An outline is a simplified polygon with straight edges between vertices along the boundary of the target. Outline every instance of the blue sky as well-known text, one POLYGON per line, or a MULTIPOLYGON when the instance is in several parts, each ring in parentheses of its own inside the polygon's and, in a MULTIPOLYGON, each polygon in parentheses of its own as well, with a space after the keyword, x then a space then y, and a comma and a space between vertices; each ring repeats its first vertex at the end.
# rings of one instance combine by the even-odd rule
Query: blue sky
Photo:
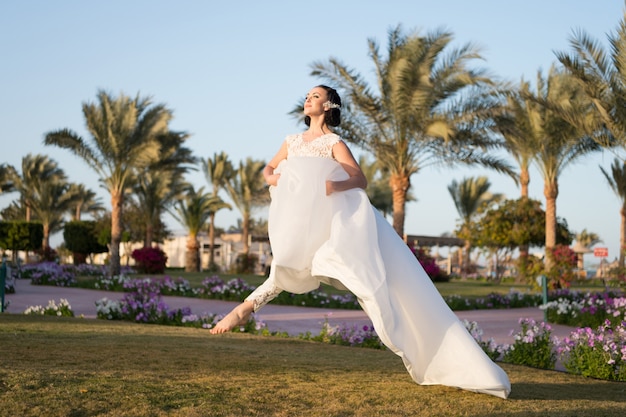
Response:
MULTIPOLYGON (((297 2, 291 1, 210 1, 114 0, 95 2, 80 1, 8 0, 0 1, 0 163, 7 162, 19 168, 26 153, 45 153, 60 163, 72 181, 82 182, 99 193, 108 207, 109 195, 98 186, 97 177, 81 160, 62 150, 42 145, 44 132, 66 127, 86 136, 81 103, 94 100, 99 88, 118 94, 152 96, 155 103, 164 103, 174 111, 173 129, 186 131, 193 135, 187 144, 202 159, 224 150, 236 162, 247 157, 270 160, 286 135, 303 129, 287 113, 318 80, 310 76, 310 63, 336 57, 368 78, 374 69, 367 53, 367 39, 376 39, 384 51, 389 29, 399 24, 407 31, 426 32, 444 27, 455 35, 455 45, 471 42, 481 46, 485 62, 479 63, 494 75, 509 80, 534 79, 538 70, 546 70, 556 61, 554 51, 567 51, 573 30, 581 29, 606 45, 606 35, 615 30, 624 13, 624 0, 585 1, 581 0, 450 0, 297 2)), ((565 218, 573 232, 585 229, 601 236, 612 260, 619 249, 619 201, 609 188, 598 167, 609 168, 614 156, 605 154, 588 158, 568 168, 561 177, 556 215, 565 218)), ((468 176, 489 175, 493 190, 515 199, 520 192, 510 179, 482 169, 427 168, 412 178, 414 195, 419 199, 407 206, 406 233, 436 235, 454 231, 458 215, 446 187, 468 176)), ((536 171, 531 174, 530 196, 543 201, 543 183, 536 171)), ((236 223, 238 212, 219 212, 216 223, 225 228, 236 223)), ((198 186, 207 185, 201 173, 188 176, 198 186)), ((0 208, 9 204, 14 195, 0 197, 0 208)), ((586 256, 587 263, 598 261, 591 255, 586 256)), ((171 228, 180 228, 171 219, 171 228)))

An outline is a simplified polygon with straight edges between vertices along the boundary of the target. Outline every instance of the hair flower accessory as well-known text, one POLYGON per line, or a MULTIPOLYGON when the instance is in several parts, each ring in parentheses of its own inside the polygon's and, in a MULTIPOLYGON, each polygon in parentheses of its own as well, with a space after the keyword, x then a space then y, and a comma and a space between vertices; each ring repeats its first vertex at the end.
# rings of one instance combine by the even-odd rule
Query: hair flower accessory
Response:
POLYGON ((330 100, 324 103, 324 107, 326 107, 330 109, 338 108, 342 108, 341 107, 339 104, 333 103, 330 100))

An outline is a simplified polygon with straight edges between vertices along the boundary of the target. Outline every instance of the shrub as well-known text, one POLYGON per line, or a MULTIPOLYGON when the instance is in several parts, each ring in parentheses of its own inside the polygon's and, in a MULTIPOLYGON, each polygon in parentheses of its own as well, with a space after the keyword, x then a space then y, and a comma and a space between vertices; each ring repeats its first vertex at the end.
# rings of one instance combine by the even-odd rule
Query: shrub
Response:
POLYGON ((502 352, 501 347, 497 344, 493 338, 490 338, 486 341, 482 339, 483 331, 475 321, 463 320, 463 324, 470 334, 486 354, 495 362, 501 356, 502 352))
POLYGON ((156 274, 160 274, 164 272, 166 267, 167 257, 163 250, 158 247, 146 247, 139 249, 135 249, 130 256, 135 260, 137 271, 141 273, 156 274))
POLYGON ((73 317, 74 314, 69 303, 66 299, 60 299, 58 306, 54 300, 49 300, 47 307, 37 306, 31 306, 27 308, 24 312, 24 314, 29 315, 45 315, 69 317, 73 317))
POLYGON ((551 301, 540 306, 541 309, 546 310, 548 321, 555 323, 578 327, 597 327, 602 325, 606 319, 610 321, 612 325, 616 326, 626 319, 626 298, 623 294, 613 291, 580 293, 575 291, 560 290, 550 294, 551 301))
POLYGON ((449 276, 442 271, 437 264, 435 258, 431 256, 422 248, 411 248, 411 250, 418 260, 431 280, 435 282, 445 282, 449 281, 449 276))
POLYGON ((589 377, 611 380, 626 381, 626 321, 614 327, 609 320, 595 330, 589 327, 580 328, 570 334, 559 347, 558 351, 565 367, 569 372, 589 377))
POLYGON ((509 363, 545 369, 554 369, 556 361, 556 353, 554 349, 555 343, 551 336, 551 329, 550 325, 543 322, 537 324, 533 319, 523 318, 519 321, 522 330, 514 336, 515 341, 513 345, 503 347, 503 361, 509 363))
POLYGON ((550 280, 550 284, 553 289, 565 288, 569 288, 570 284, 575 278, 575 272, 574 274, 578 259, 577 255, 569 246, 563 245, 556 245, 555 247, 547 251, 547 255, 552 259, 552 266, 548 272, 547 270, 547 275, 550 280))
POLYGON ((363 347, 379 349, 387 349, 379 338, 373 326, 367 325, 360 326, 358 325, 348 325, 344 324, 335 326, 331 326, 328 321, 328 317, 326 317, 319 335, 314 336, 309 332, 299 335, 300 340, 301 339, 333 344, 356 347, 363 347))
POLYGON ((66 267, 53 262, 43 262, 36 264, 29 264, 22 267, 22 278, 30 278, 33 285, 48 285, 66 287, 76 285, 75 275, 71 267, 66 267))
POLYGON ((258 256, 252 253, 248 254, 243 253, 238 255, 235 262, 234 269, 230 272, 239 273, 252 273, 255 271, 256 265, 258 261, 258 256))
POLYGON ((49 247, 42 248, 35 251, 35 252, 39 257, 40 260, 44 262, 54 262, 58 261, 58 255, 55 249, 52 248, 48 246, 49 247))
POLYGON ((253 286, 249 286, 245 281, 240 278, 234 278, 226 282, 217 276, 213 276, 204 279, 201 284, 200 288, 196 290, 196 294, 201 297, 215 299, 230 301, 240 301, 248 295, 255 289, 253 286))

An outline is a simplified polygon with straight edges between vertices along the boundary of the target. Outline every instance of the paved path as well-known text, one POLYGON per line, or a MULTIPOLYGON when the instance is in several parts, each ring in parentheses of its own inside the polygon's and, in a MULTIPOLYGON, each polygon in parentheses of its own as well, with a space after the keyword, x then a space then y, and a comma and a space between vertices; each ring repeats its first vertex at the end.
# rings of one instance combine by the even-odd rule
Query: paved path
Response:
MULTIPOLYGON (((304 307, 285 306, 269 304, 262 309, 257 316, 265 323, 270 331, 285 331, 294 336, 309 331, 313 334, 318 334, 326 317, 331 325, 350 324, 363 325, 371 323, 363 311, 304 307)), ((123 293, 85 289, 30 285, 30 280, 16 280, 16 294, 7 294, 5 298, 11 303, 5 312, 21 315, 28 307, 36 305, 46 306, 51 299, 58 303, 60 299, 67 299, 75 315, 90 318, 96 318, 95 301, 105 297, 116 301, 123 297, 123 293)), ((519 330, 518 319, 523 318, 531 318, 537 321, 543 321, 543 312, 537 308, 520 308, 516 309, 479 310, 455 312, 459 318, 477 322, 483 333, 483 340, 492 338, 499 344, 514 342, 510 332, 519 330)), ((231 310, 237 303, 188 297, 174 297, 168 296, 163 299, 171 309, 190 307, 193 313, 198 314, 205 313, 224 314, 231 310)), ((574 328, 552 324, 553 335, 562 338, 569 335, 574 328)))

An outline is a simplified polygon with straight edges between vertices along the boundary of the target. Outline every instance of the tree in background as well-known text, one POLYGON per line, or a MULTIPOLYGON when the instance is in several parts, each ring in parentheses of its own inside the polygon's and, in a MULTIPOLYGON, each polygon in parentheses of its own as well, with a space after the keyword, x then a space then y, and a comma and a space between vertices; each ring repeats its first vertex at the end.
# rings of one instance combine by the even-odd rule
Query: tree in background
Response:
POLYGON ((74 220, 65 224, 63 234, 66 249, 72 252, 73 256, 73 262, 75 265, 84 264, 87 257, 93 254, 108 252, 108 247, 99 243, 97 234, 96 221, 78 221, 74 220))
MULTIPOLYGON (((231 162, 225 152, 218 153, 214 153, 213 158, 201 159, 202 170, 208 183, 212 186, 212 195, 219 198, 219 192, 226 189, 227 184, 233 179, 234 171, 231 162)), ((215 218, 217 211, 224 209, 233 209, 227 202, 221 205, 214 205, 215 211, 210 212, 209 225, 209 270, 216 269, 215 262, 215 218)))
POLYGON ((38 197, 37 195, 43 184, 66 182, 66 176, 62 169, 58 166, 57 162, 44 155, 38 154, 34 155, 30 153, 22 158, 22 170, 20 175, 13 166, 9 167, 7 173, 9 181, 13 184, 11 190, 20 193, 20 203, 24 205, 25 211, 25 216, 24 220, 31 221, 33 203, 38 197))
POLYGON ((186 133, 174 132, 169 132, 157 136, 157 140, 160 144, 160 151, 159 158, 151 164, 138 170, 132 196, 135 208, 143 221, 142 229, 144 233, 143 239, 144 247, 151 247, 154 241, 161 242, 164 237, 162 226, 162 214, 177 201, 188 186, 183 177, 192 168, 193 164, 197 162, 190 149, 183 146, 184 142, 188 137, 186 133))
MULTIPOLYGON (((579 124, 582 129, 587 129, 598 143, 606 147, 618 147, 623 151, 626 145, 626 10, 615 31, 607 35, 610 50, 605 50, 601 43, 591 37, 582 30, 575 31, 569 39, 571 52, 556 52, 558 59, 578 83, 592 103, 594 117, 591 124, 571 114, 571 122, 579 124)), ((622 161, 616 159, 611 167, 612 178, 601 168, 611 187, 623 203, 620 212, 621 222, 620 233, 619 269, 623 275, 625 265, 624 254, 626 247, 626 174, 622 161)))
POLYGON ((200 244, 198 239, 198 235, 208 220, 211 212, 214 210, 213 205, 223 203, 219 197, 215 197, 209 194, 204 192, 204 186, 196 191, 193 186, 189 186, 185 194, 174 205, 170 212, 179 223, 186 228, 188 235, 186 249, 185 272, 195 272, 200 271, 201 264, 200 253, 200 244))
MULTIPOLYGON (((376 208, 386 217, 393 214, 393 201, 392 192, 389 181, 389 175, 387 171, 381 167, 377 159, 370 163, 364 155, 359 158, 359 164, 367 180, 368 185, 366 191, 372 205, 376 208)), ((406 201, 416 201, 409 190, 407 194, 406 201)))
POLYGON ((151 247, 154 241, 161 242, 165 237, 164 232, 165 228, 161 218, 163 212, 179 198, 187 184, 175 180, 171 172, 156 170, 147 170, 142 175, 138 176, 133 193, 129 199, 129 208, 124 210, 124 216, 127 221, 132 221, 137 227, 132 240, 143 241, 143 247, 151 247))
MULTIPOLYGON (((471 241, 473 246, 484 248, 496 259, 496 279, 499 279, 499 270, 497 266, 515 249, 523 245, 541 247, 545 242, 545 213, 542 209, 539 201, 528 198, 521 198, 517 200, 502 200, 489 206, 485 205, 480 207, 477 214, 464 232, 462 237, 471 241)), ((559 218, 557 232, 557 243, 566 245, 570 244, 572 239, 565 220, 559 218)), ((541 271, 541 265, 537 265, 540 269, 533 268, 532 261, 524 275, 518 274, 519 278, 534 284, 534 279, 541 271)))
POLYGON ((22 160, 22 171, 20 175, 14 167, 8 168, 5 174, 12 185, 11 190, 20 193, 20 198, 12 203, 13 208, 3 213, 17 220, 19 218, 30 221, 35 219, 43 225, 42 250, 45 259, 49 258, 48 254, 51 250, 49 243, 50 235, 62 229, 66 213, 75 200, 76 196, 74 192, 75 188, 69 183, 63 170, 58 166, 57 162, 44 155, 27 154, 22 160), (18 209, 19 205, 23 205, 23 210, 18 209))
POLYGON ((89 142, 68 128, 47 133, 43 143, 66 149, 83 159, 98 175, 111 196, 111 219, 110 274, 114 276, 120 274, 120 244, 122 237, 122 217, 124 200, 136 181, 135 175, 143 169, 157 162, 161 157, 162 144, 158 140, 159 136, 169 134, 169 124, 172 118, 172 112, 162 104, 152 105, 151 98, 142 98, 138 96, 134 99, 121 94, 117 98, 102 90, 97 93, 97 103, 83 103, 82 108, 90 138, 89 142))
POLYGON ((559 192, 558 183, 559 178, 565 169, 580 158, 600 149, 598 143, 588 134, 587 130, 579 125, 571 123, 571 118, 567 115, 576 114, 582 121, 590 116, 590 102, 583 94, 571 75, 552 67, 545 78, 540 71, 538 72, 535 92, 528 92, 526 98, 534 101, 539 104, 534 112, 538 140, 534 161, 544 181, 544 195, 546 203, 545 233, 546 269, 550 270, 552 266, 551 249, 557 244, 557 214, 556 203, 559 192))
POLYGON ((470 225, 474 216, 478 213, 478 209, 484 204, 488 204, 502 200, 502 194, 492 194, 489 190, 491 184, 486 176, 479 177, 474 177, 464 178, 460 183, 455 180, 448 186, 448 190, 453 200, 458 213, 460 217, 459 231, 457 235, 465 240, 464 252, 461 267, 461 272, 464 277, 469 271, 470 265, 471 240, 469 236, 470 225))
POLYGON ((37 222, 28 222, 21 220, 16 221, 0 221, 0 248, 12 251, 12 262, 15 264, 18 260, 18 252, 23 251, 28 252, 40 249, 43 241, 43 226, 37 222))
POLYGON ((82 184, 71 183, 68 191, 75 196, 74 197, 69 208, 69 212, 73 221, 80 221, 83 214, 86 213, 96 216, 100 213, 106 211, 100 199, 95 192, 87 188, 82 184))
POLYGON ((605 177, 610 187, 622 202, 620 210, 620 248, 618 264, 620 270, 624 272, 625 264, 626 236, 626 163, 616 158, 611 165, 611 173, 607 172, 604 168, 600 167, 601 171, 605 177))
POLYGON ((231 180, 225 185, 230 198, 238 209, 242 215, 242 233, 243 253, 247 256, 249 253, 250 222, 253 210, 256 208, 266 206, 269 202, 269 195, 262 173, 262 171, 266 164, 264 161, 247 158, 245 162, 241 161, 231 180))
POLYGON ((11 174, 14 169, 11 165, 4 163, 0 165, 0 194, 8 191, 12 191, 14 189, 14 185, 11 179, 11 174))
POLYGON ((50 258, 46 253, 53 250, 50 247, 50 236, 54 233, 62 230, 65 220, 65 216, 73 203, 75 198, 70 189, 70 184, 61 179, 53 182, 46 182, 42 183, 31 201, 31 209, 35 218, 43 225, 43 234, 42 249, 44 258, 50 260, 50 258))
POLYGON ((400 236, 404 236, 405 208, 412 176, 429 165, 438 164, 479 164, 511 175, 509 165, 487 152, 500 146, 500 141, 488 134, 489 123, 486 115, 493 102, 481 94, 483 88, 491 84, 491 80, 483 70, 469 68, 469 62, 482 58, 478 50, 469 43, 454 49, 451 45, 453 35, 445 31, 434 31, 423 36, 415 34, 405 35, 399 26, 389 32, 387 54, 383 56, 376 41, 369 40, 369 54, 374 64, 376 87, 369 86, 364 77, 335 58, 312 64, 312 74, 340 88, 346 111, 342 112, 342 124, 338 132, 347 140, 361 145, 373 155, 388 174, 393 197, 393 227, 400 236))
POLYGON ((614 33, 607 34, 610 50, 606 52, 601 44, 592 38, 582 30, 574 32, 570 39, 571 53, 563 52, 556 52, 557 58, 567 70, 582 89, 584 93, 591 101, 594 117, 590 119, 581 118, 574 113, 571 114, 570 122, 589 132, 602 146, 618 146, 622 148, 626 147, 626 10, 614 33))
MULTIPOLYGON (((519 168, 519 175, 514 180, 520 187, 521 198, 528 198, 529 194, 528 188, 531 180, 530 175, 530 167, 539 147, 538 143, 542 140, 541 129, 538 117, 540 104, 528 98, 530 94, 530 84, 522 79, 519 86, 512 88, 502 86, 495 90, 496 96, 502 98, 502 105, 495 108, 495 113, 493 117, 494 123, 493 130, 502 136, 504 148, 517 164, 519 168)), ((518 272, 523 278, 532 272, 530 263, 535 263, 529 257, 529 246, 524 244, 519 247, 518 272)))

